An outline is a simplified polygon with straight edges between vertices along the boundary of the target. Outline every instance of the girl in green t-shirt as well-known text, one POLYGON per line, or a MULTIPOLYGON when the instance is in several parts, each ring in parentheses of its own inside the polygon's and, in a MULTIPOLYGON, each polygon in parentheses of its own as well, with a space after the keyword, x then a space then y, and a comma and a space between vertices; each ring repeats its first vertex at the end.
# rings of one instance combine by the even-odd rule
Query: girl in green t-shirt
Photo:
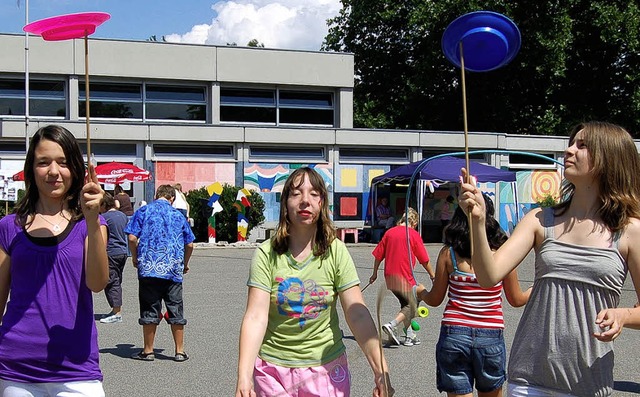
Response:
POLYGON ((294 171, 286 181, 282 192, 279 223, 275 236, 257 249, 251 264, 248 299, 240 333, 237 388, 236 397, 271 395, 287 395, 296 388, 301 395, 350 396, 350 376, 336 308, 338 297, 348 324, 374 372, 374 396, 392 396, 393 390, 389 384, 387 365, 379 348, 377 331, 369 311, 366 307, 359 286, 359 281, 353 261, 344 244, 335 237, 335 231, 329 216, 326 183, 314 169, 303 167, 294 171))

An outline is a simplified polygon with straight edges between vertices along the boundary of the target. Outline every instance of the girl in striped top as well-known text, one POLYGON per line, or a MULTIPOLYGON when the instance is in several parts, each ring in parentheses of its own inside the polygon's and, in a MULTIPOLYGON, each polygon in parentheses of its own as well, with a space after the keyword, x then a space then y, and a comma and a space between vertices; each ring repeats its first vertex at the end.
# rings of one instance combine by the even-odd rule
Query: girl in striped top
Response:
MULTIPOLYGON (((436 268, 436 276, 433 287, 429 292, 423 291, 418 294, 418 298, 435 307, 441 304, 448 289, 448 301, 442 318, 440 337, 436 347, 437 379, 437 387, 440 392, 446 391, 448 396, 472 396, 474 384, 479 397, 501 396, 503 383, 506 379, 506 349, 503 334, 504 325, 501 294, 503 290, 508 301, 512 306, 519 307, 527 302, 531 289, 523 292, 520 287, 515 269, 502 281, 490 288, 482 288, 478 283, 471 263, 469 228, 466 216, 458 206, 450 223, 445 230, 445 245, 439 253, 436 268)), ((506 241, 507 237, 494 218, 494 208, 490 199, 484 194, 487 212, 486 232, 492 250, 496 250, 506 241)))

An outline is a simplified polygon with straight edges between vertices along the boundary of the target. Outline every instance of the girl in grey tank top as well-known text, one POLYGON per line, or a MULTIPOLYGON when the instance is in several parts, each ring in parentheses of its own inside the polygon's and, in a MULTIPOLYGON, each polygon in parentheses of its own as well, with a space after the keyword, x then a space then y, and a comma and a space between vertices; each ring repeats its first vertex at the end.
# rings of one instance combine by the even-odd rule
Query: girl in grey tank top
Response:
POLYGON ((459 204, 473 219, 473 261, 478 282, 484 287, 494 285, 518 266, 531 249, 535 250, 535 277, 533 289, 515 334, 508 365, 508 396, 528 395, 597 397, 613 395, 613 341, 624 327, 640 329, 640 308, 618 308, 622 289, 628 270, 637 285, 636 294, 640 297, 640 160, 633 138, 621 127, 603 122, 588 122, 576 126, 571 133, 564 159, 564 180, 560 194, 561 202, 552 208, 532 211, 525 216, 506 243, 492 255, 484 231, 484 203, 479 189, 471 183, 462 183, 459 204))

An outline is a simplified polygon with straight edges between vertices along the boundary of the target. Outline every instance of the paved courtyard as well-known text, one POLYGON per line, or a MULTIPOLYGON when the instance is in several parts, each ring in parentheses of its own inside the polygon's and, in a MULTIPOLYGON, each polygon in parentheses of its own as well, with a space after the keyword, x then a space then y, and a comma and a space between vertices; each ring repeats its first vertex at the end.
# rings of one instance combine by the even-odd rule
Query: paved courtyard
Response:
MULTIPOLYGON (((116 324, 97 324, 100 337, 101 366, 104 374, 104 386, 108 396, 170 397, 177 396, 233 396, 235 390, 239 327, 245 307, 247 290, 245 285, 253 248, 195 248, 191 264, 191 271, 185 278, 185 313, 188 323, 185 329, 185 348, 191 359, 183 363, 177 363, 172 360, 174 353, 169 326, 163 322, 159 328, 156 339, 156 361, 142 362, 129 359, 130 355, 142 347, 142 330, 138 323, 137 281, 135 272, 129 260, 125 270, 123 315, 124 322, 116 324)), ((390 364, 392 381, 399 397, 440 396, 435 387, 435 347, 443 307, 430 308, 430 316, 419 320, 421 328, 419 335, 423 343, 418 346, 385 348, 385 353, 390 364)), ((616 342, 615 396, 640 396, 640 332, 626 329, 616 342)), ((373 383, 370 369, 344 321, 342 321, 353 379, 352 396, 370 396, 373 383)), ((373 262, 371 252, 374 246, 368 243, 348 246, 364 286, 370 275, 373 262)), ((522 310, 513 308, 505 303, 506 335, 508 349, 522 310)), ((533 259, 529 257, 519 268, 519 277, 524 288, 530 286, 533 279, 533 259)), ((386 294, 383 302, 382 317, 385 322, 395 315, 397 302, 391 294, 386 294)), ((379 278, 377 284, 367 289, 363 295, 375 319, 375 298, 384 278, 379 278)), ((636 301, 630 277, 623 290, 622 305, 629 305, 636 301)), ((96 315, 107 313, 109 309, 103 294, 96 294, 94 298, 96 315)), ((434 244, 427 246, 434 263, 439 247, 434 244)), ((428 277, 421 267, 417 274, 419 281, 428 284, 428 277)))

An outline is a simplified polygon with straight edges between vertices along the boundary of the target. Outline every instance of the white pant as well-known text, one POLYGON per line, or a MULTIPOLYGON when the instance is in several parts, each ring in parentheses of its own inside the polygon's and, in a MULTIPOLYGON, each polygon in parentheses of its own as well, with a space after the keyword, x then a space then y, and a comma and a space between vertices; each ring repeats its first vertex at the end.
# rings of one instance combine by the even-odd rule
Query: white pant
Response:
POLYGON ((104 397, 105 393, 101 381, 97 380, 89 381, 61 382, 41 383, 25 383, 9 381, 0 379, 0 390, 2 393, 1 397, 104 397))
POLYGON ((510 397, 575 397, 572 395, 559 392, 545 388, 527 385, 523 385, 507 384, 507 396, 510 397))

